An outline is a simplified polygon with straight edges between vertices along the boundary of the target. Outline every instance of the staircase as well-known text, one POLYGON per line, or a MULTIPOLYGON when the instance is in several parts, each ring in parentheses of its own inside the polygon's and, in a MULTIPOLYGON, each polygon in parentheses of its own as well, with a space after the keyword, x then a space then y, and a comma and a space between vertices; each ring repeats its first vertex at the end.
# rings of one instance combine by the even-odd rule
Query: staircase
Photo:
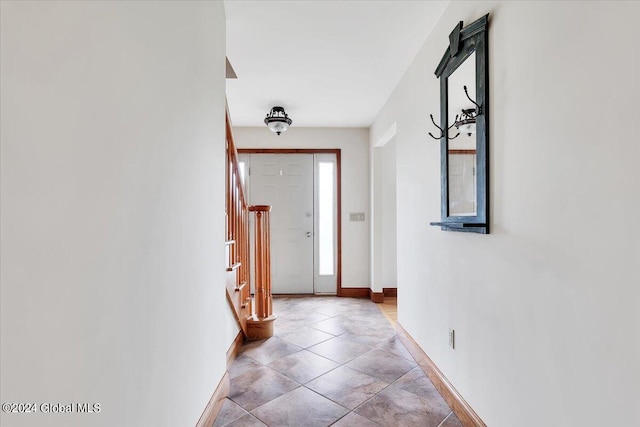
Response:
POLYGON ((273 337, 275 317, 272 312, 271 292, 270 233, 269 218, 271 206, 248 206, 239 167, 238 155, 233 136, 228 107, 226 113, 226 235, 226 292, 228 301, 246 339, 252 340, 273 337), (250 238, 249 215, 255 215, 254 249, 255 287, 255 304, 251 297, 250 284, 250 238))

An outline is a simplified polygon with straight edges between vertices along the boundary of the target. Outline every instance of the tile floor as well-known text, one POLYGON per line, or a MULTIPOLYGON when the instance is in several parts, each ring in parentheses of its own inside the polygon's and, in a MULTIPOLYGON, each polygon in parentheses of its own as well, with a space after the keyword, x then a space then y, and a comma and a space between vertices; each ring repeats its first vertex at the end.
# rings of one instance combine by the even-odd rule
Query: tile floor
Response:
POLYGON ((333 426, 340 427, 381 426, 458 427, 462 425, 397 337, 393 326, 395 312, 392 303, 383 308, 365 299, 326 297, 274 298, 274 312, 278 317, 275 326, 276 335, 270 339, 244 344, 230 369, 231 391, 214 423, 214 427, 242 427, 246 426, 295 427, 333 426))

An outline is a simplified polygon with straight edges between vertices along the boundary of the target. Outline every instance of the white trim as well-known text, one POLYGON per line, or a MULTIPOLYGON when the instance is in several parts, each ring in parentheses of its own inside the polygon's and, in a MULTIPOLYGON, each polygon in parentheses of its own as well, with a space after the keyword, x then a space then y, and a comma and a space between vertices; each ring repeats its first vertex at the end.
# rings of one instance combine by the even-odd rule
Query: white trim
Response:
POLYGON ((378 140, 374 145, 376 148, 385 146, 390 140, 396 136, 397 132, 397 122, 394 122, 389 128, 378 140))

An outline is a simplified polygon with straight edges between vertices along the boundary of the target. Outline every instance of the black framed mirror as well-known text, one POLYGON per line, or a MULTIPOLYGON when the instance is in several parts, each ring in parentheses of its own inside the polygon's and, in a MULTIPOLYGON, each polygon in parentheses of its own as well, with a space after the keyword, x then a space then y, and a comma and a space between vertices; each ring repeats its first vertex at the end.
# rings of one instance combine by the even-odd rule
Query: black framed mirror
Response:
POLYGON ((440 126, 436 125, 440 130, 440 137, 431 136, 440 140, 441 150, 441 222, 431 222, 431 225, 440 226, 442 230, 489 234, 489 156, 488 53, 487 14, 464 28, 461 20, 449 36, 450 43, 435 72, 440 81, 440 126))

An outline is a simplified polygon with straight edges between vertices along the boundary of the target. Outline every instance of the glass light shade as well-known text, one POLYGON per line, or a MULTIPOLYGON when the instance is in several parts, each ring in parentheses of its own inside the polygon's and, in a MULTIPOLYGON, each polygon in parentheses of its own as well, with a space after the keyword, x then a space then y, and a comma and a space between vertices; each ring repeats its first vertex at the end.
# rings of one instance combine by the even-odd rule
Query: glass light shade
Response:
POLYGON ((460 133, 464 133, 471 134, 476 132, 476 126, 475 122, 471 123, 467 123, 457 126, 457 128, 460 133))
POLYGON ((288 116, 283 107, 275 106, 271 110, 264 120, 265 123, 271 131, 276 133, 278 135, 287 130, 290 125, 291 125, 292 121, 288 116))
MULTIPOLYGON (((455 126, 460 133, 465 133, 469 135, 476 132, 476 119, 478 112, 472 108, 463 109, 459 119, 455 122, 455 126)), ((466 91, 466 85, 465 88, 466 91)))
POLYGON ((276 121, 276 119, 272 119, 267 125, 270 130, 279 134, 287 130, 289 126, 286 122, 282 121, 276 121))

